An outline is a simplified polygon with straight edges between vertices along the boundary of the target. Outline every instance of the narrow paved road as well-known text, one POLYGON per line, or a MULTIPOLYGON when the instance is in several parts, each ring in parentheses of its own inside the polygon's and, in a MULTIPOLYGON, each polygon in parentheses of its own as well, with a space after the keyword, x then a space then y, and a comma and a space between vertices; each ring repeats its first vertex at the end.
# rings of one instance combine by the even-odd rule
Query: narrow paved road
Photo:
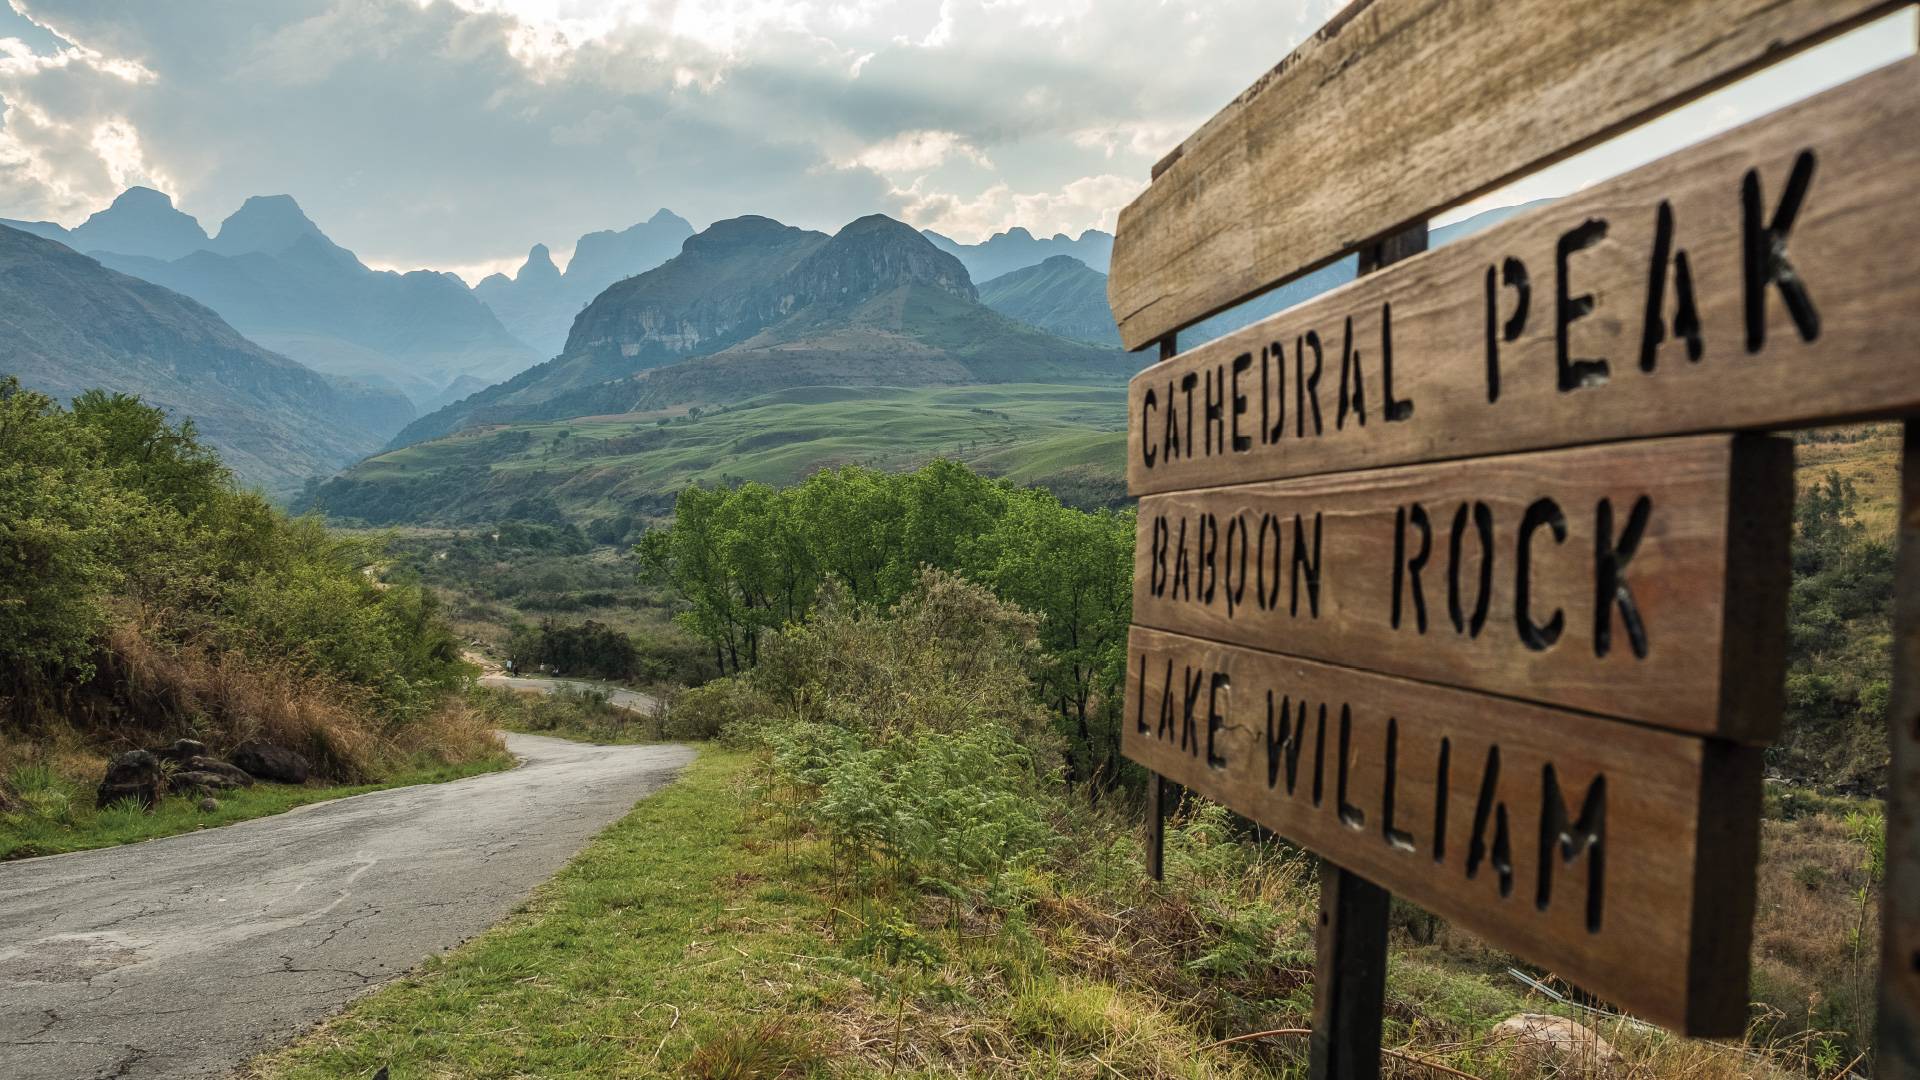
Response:
POLYGON ((591 682, 557 678, 510 676, 502 674, 488 674, 476 680, 484 686, 529 692, 551 693, 559 689, 581 690, 606 694, 613 705, 642 713, 652 713, 659 708, 659 701, 650 695, 591 682))
POLYGON ((519 769, 443 784, 396 789, 304 807, 282 815, 131 846, 0 864, 0 1076, 11 1080, 224 1075, 254 1054, 281 1044, 355 996, 499 921, 593 836, 671 778, 694 754, 678 746, 601 747, 536 736, 508 735, 508 746, 525 761, 519 769))

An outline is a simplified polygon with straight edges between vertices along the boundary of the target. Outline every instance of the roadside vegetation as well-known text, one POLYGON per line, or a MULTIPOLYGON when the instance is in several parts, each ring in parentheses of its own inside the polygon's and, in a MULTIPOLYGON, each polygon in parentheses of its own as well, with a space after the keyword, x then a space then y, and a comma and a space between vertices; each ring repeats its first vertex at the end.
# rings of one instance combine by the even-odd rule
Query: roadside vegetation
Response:
MULTIPOLYGON (((1316 906, 1315 861, 1290 845, 1262 839, 1219 807, 1193 801, 1172 822, 1165 884, 1146 879, 1137 804, 1124 790, 1065 782, 1071 743, 1037 691, 1038 619, 958 574, 924 570, 886 607, 829 588, 806 621, 763 635, 759 664, 685 695, 678 707, 719 722, 719 740, 684 777, 599 838, 514 919, 359 1003, 294 1047, 254 1064, 259 1077, 444 1076, 877 1077, 881 1076, 1240 1077, 1298 1075, 1306 1058, 1316 906)), ((1400 1075, 1434 1075, 1437 1066, 1490 1080, 1539 1076, 1552 1066, 1495 1026, 1517 1012, 1560 1013, 1592 1026, 1611 1044, 1617 1076, 1835 1076, 1856 1054, 1873 958, 1862 895, 1873 895, 1875 826, 1867 803, 1775 794, 1762 881, 1754 1024, 1744 1045, 1681 1040, 1561 1003, 1520 983, 1507 968, 1570 989, 1409 907, 1396 910, 1385 1039, 1400 1075)))
MULTIPOLYGON (((16 854, 84 847, 194 826, 202 820, 163 804, 152 823, 132 828, 117 809, 93 813, 93 790, 113 754, 190 737, 217 755, 248 739, 265 741, 301 754, 321 787, 361 787, 411 777, 440 777, 511 763, 496 737, 458 693, 471 673, 432 594, 418 587, 377 583, 368 571, 380 556, 378 542, 332 534, 316 519, 288 517, 257 494, 244 490, 192 427, 130 397, 90 391, 65 408, 8 380, 0 381, 0 773, 0 849, 16 854)), ((308 794, 265 790, 230 799, 218 819, 283 808, 308 794)))

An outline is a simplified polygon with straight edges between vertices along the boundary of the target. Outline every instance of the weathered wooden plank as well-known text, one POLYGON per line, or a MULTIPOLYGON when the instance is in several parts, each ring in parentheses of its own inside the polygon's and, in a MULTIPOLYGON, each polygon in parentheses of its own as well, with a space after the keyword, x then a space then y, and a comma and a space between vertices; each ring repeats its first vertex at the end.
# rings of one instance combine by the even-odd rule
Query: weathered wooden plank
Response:
POLYGON ((1792 51, 1900 5, 1884 0, 1437 0, 1360 0, 1202 127, 1156 169, 1154 182, 1120 216, 1108 288, 1124 344, 1132 350, 1380 236, 1585 147, 1792 51))
POLYGON ((1140 502, 1134 580, 1133 621, 1160 629, 1749 742, 1771 741, 1784 708, 1783 667, 1793 493, 1791 442, 1757 435, 1710 435, 1603 445, 1148 496, 1140 502))
POLYGON ((1654 1022, 1694 1034, 1735 1036, 1744 1027, 1759 802, 1760 750, 1136 627, 1131 634, 1123 750, 1130 758, 1250 817, 1361 876, 1654 1022))
MULTIPOLYGON (((1308 1080, 1377 1080, 1382 1066, 1380 1041, 1385 999, 1390 894, 1379 886, 1324 858, 1319 865, 1319 918, 1308 1080)), ((1358 272, 1363 276, 1427 249, 1428 231, 1424 221, 1360 252, 1358 272)))
POLYGON ((1920 282, 1911 265, 1920 235, 1920 60, 1910 58, 1707 142, 1446 247, 1421 255, 1141 372, 1130 385, 1129 486, 1138 494, 1610 440, 1713 430, 1780 427, 1920 410, 1920 282))
POLYGON ((1900 526, 1895 585, 1892 693, 1887 715, 1890 750, 1886 810, 1886 866, 1882 892, 1882 940, 1877 1022, 1875 1075, 1903 1080, 1920 1077, 1920 419, 1910 419, 1906 426, 1901 472, 1900 526))

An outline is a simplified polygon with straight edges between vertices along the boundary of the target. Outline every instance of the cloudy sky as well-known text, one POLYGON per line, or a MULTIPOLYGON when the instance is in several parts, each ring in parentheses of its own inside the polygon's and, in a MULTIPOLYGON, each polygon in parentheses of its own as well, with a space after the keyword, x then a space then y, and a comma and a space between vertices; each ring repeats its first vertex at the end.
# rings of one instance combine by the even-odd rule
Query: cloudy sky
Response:
MULTIPOLYGON (((291 193, 332 236, 376 266, 450 268, 470 275, 518 262, 532 242, 548 242, 562 259, 580 232, 629 224, 666 205, 699 225, 750 211, 825 230, 877 209, 969 242, 1017 224, 1041 234, 1112 226, 1117 211, 1143 186, 1152 162, 1321 24, 1340 0, 472 0, 0 0, 0 216, 76 223, 131 183, 160 187, 211 230, 249 194, 291 193)), ((1746 94, 1679 117, 1669 143, 1758 110, 1767 94, 1746 94)), ((1888 52, 1897 29, 1850 46, 1861 57, 1888 52)), ((1828 61, 1796 78, 1809 86, 1837 69, 1828 61)))

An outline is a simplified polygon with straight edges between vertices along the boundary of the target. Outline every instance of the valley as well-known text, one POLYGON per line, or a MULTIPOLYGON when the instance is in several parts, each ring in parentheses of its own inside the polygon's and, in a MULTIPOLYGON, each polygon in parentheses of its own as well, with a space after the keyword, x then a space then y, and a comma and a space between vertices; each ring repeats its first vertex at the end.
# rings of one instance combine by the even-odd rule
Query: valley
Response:
POLYGON ((783 390, 727 405, 491 425, 377 455, 302 493, 296 507, 324 511, 331 519, 376 525, 489 523, 512 516, 549 516, 590 527, 594 521, 666 514, 681 487, 754 481, 778 485, 797 483, 816 469, 852 463, 897 472, 943 456, 1023 485, 1045 486, 1076 506, 1118 505, 1126 500, 1121 465, 1125 388, 1006 383, 996 385, 922 388, 814 386, 783 390))

